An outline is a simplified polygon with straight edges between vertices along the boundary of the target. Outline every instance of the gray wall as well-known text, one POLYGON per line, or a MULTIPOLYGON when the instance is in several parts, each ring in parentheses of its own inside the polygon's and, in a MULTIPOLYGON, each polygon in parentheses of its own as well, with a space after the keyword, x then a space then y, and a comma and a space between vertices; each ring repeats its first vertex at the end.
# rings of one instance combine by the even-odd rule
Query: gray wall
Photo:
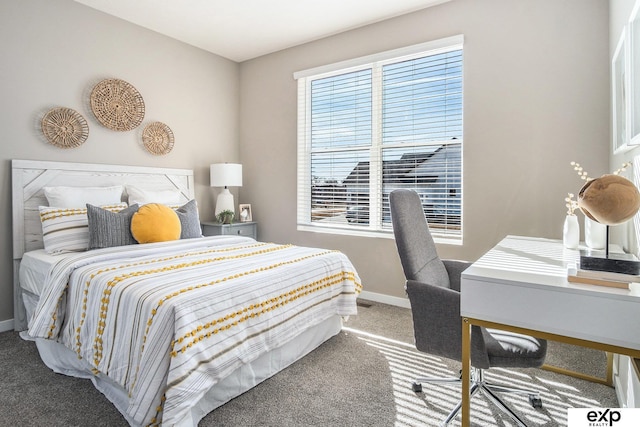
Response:
POLYGON ((260 222, 260 239, 339 249, 350 257, 362 277, 365 290, 403 298, 403 277, 393 240, 379 238, 351 237, 296 231, 296 83, 291 75, 296 71, 457 34, 464 34, 464 242, 463 246, 439 245, 440 256, 473 261, 508 234, 560 238, 565 211, 564 200, 568 192, 577 193, 582 183, 569 165, 572 160, 580 162, 594 175, 605 173, 609 164, 609 4, 602 0, 455 0, 441 5, 245 62, 240 66, 241 108, 240 151, 245 173, 242 200, 252 204, 254 218, 260 222))
POLYGON ((6 237, 0 245, 0 322, 12 318, 10 158, 195 168, 196 194, 203 219, 212 219, 213 191, 208 185, 208 164, 220 161, 242 161, 245 181, 235 201, 252 204, 254 219, 259 221, 259 239, 341 249, 353 260, 368 291, 402 297, 402 275, 393 240, 334 236, 296 231, 296 84, 292 76, 295 71, 457 34, 465 34, 465 163, 464 246, 439 246, 442 256, 474 260, 508 233, 559 238, 563 221, 565 192, 578 190, 581 184, 569 166, 571 159, 583 163, 595 175, 609 169, 609 4, 603 0, 458 0, 249 61, 239 65, 67 0, 0 1, 0 40, 3 56, 0 73, 4 114, 0 117, 5 141, 0 146, 1 199, 0 226, 6 237), (145 122, 157 120, 169 124, 176 136, 175 149, 167 156, 153 157, 140 147, 139 130, 123 133, 101 128, 87 107, 87 95, 94 83, 108 76, 127 80, 140 91, 146 102, 145 122), (82 147, 66 151, 47 145, 38 130, 38 118, 52 106, 65 106, 81 112, 89 121, 90 137, 82 147))
POLYGON ((2 113, 0 120, 3 140, 0 144, 0 174, 3 178, 0 185, 0 231, 4 237, 0 243, 0 321, 13 318, 12 283, 10 158, 165 167, 191 168, 195 170, 196 195, 201 217, 205 219, 213 219, 213 189, 209 187, 208 165, 213 162, 238 161, 239 115, 239 68, 238 64, 131 24, 69 0, 5 0, 0 2, 0 39, 2 55, 0 70, 2 113), (87 105, 89 92, 96 82, 109 77, 123 79, 135 86, 144 98, 146 109, 145 121, 138 129, 128 132, 117 132, 104 128, 96 121, 87 105), (40 133, 38 119, 53 106, 62 106, 74 109, 84 115, 90 125, 89 139, 79 148, 63 150, 48 144, 40 133), (140 132, 146 123, 160 120, 171 128, 175 136, 175 147, 165 156, 152 156, 141 147, 140 132))

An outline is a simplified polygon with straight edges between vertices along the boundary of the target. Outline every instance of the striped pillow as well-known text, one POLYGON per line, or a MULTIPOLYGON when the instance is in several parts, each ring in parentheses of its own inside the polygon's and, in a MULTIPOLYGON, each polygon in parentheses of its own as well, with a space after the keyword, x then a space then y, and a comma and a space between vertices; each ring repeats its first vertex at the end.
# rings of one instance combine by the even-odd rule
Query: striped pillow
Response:
MULTIPOLYGON (((64 208, 39 206, 39 209, 42 226, 44 247, 45 251, 50 254, 55 254, 63 252, 78 251, 87 251, 89 244, 89 234, 87 212, 87 208, 64 208)), ((118 212, 128 207, 126 203, 117 204, 102 206, 102 208, 113 212, 118 212)))

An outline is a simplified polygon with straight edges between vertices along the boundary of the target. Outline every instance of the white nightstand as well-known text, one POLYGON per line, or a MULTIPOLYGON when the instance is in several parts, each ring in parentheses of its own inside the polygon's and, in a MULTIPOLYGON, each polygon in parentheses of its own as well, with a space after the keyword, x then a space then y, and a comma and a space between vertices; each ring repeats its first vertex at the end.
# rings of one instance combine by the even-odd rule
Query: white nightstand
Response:
POLYGON ((204 236, 227 235, 240 235, 257 239, 257 222, 240 222, 229 224, 224 224, 216 222, 201 222, 202 232, 204 236))

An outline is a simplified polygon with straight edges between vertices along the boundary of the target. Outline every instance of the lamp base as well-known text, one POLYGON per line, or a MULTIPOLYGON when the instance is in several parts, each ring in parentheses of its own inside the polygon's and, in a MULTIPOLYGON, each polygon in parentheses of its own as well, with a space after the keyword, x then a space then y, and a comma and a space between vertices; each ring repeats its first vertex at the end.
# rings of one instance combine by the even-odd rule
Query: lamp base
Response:
POLYGON ((226 186, 218 195, 216 201, 215 214, 216 218, 221 211, 229 210, 235 212, 234 204, 234 200, 233 193, 232 195, 226 186))

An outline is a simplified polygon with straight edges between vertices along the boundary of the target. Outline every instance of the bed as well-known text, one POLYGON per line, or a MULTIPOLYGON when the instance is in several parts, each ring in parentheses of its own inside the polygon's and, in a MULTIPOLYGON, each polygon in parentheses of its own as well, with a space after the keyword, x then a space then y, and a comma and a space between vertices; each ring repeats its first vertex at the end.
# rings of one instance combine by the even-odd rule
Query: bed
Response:
POLYGON ((346 256, 338 251, 256 241, 243 236, 183 236, 193 218, 194 194, 193 170, 14 160, 12 164, 15 327, 25 339, 35 340, 43 362, 56 372, 89 379, 113 403, 131 425, 196 425, 206 414, 298 360, 340 331, 343 318, 357 313, 356 299, 362 288, 357 273, 346 256), (101 233, 95 225, 95 212, 118 221, 131 209, 133 190, 157 197, 171 192, 172 201, 161 201, 181 215, 182 239, 142 244, 113 243, 95 246, 95 242, 120 236, 119 226, 109 223, 101 233), (61 209, 47 204, 54 189, 73 187, 75 197, 83 192, 79 187, 95 189, 122 187, 118 208, 86 206, 84 216, 89 216, 90 250, 65 250, 72 238, 54 240, 44 219, 67 220, 61 209))

